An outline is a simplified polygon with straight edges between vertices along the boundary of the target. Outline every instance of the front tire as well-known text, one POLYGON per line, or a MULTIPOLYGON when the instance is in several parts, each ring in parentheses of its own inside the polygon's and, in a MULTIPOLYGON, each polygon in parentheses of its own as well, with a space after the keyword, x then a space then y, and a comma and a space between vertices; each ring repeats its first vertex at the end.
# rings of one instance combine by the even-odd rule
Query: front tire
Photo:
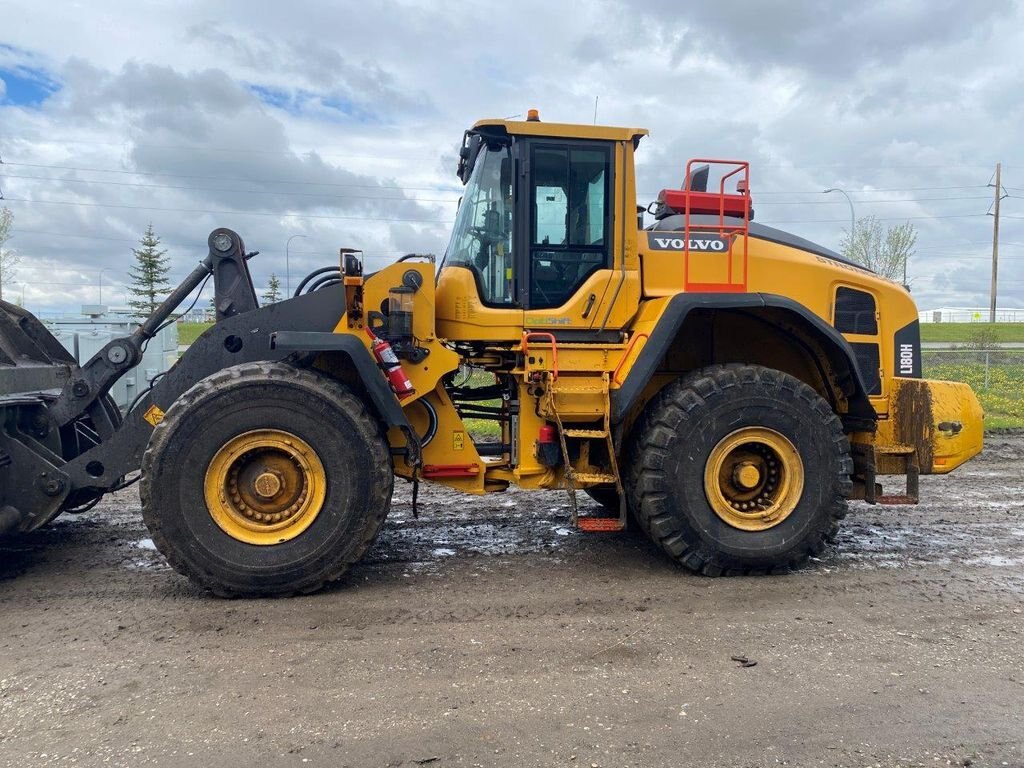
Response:
POLYGON ((641 527, 670 557, 689 569, 707 575, 779 572, 800 566, 834 540, 851 488, 852 461, 841 423, 828 404, 809 386, 786 373, 756 365, 722 365, 705 368, 666 386, 648 405, 632 435, 635 461, 627 475, 627 493, 641 527))
POLYGON ((369 548, 389 508, 393 484, 390 453, 380 427, 361 400, 340 384, 316 373, 279 363, 237 365, 210 376, 179 397, 155 429, 144 457, 141 490, 143 516, 155 544, 176 570, 220 596, 266 596, 311 592, 342 576, 369 548))

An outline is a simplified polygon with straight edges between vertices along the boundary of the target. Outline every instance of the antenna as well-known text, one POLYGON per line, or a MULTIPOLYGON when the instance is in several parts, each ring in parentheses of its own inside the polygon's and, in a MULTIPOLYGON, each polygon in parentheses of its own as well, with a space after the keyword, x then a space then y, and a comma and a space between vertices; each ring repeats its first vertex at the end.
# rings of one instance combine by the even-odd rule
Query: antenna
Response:
POLYGON ((595 98, 593 124, 596 125, 597 123, 598 106, 599 96, 595 96, 595 98))

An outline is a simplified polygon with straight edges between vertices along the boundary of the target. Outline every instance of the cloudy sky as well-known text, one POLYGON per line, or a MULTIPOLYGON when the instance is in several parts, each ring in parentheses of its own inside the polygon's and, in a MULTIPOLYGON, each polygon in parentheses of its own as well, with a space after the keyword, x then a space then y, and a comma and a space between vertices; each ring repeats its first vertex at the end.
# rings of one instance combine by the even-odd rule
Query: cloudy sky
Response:
POLYGON ((599 123, 651 129, 639 152, 641 200, 680 183, 685 160, 693 155, 749 158, 757 219, 834 247, 849 224, 849 207, 841 194, 821 195, 827 186, 848 190, 859 216, 874 215, 888 225, 910 220, 921 233, 909 270, 919 307, 989 305, 993 166, 1004 163, 999 306, 1024 307, 1024 10, 1015 2, 931 0, 866 0, 857 3, 802 0, 674 0, 482 3, 325 0, 321 2, 55 2, 2 0, 0 21, 0 189, 16 219, 11 245, 23 259, 11 291, 43 315, 98 301, 101 279, 106 304, 123 304, 132 246, 150 221, 170 252, 173 277, 180 278, 205 254, 207 233, 216 226, 234 227, 260 255, 250 263, 260 290, 272 271, 284 279, 286 242, 291 238, 291 285, 313 268, 335 261, 339 245, 365 249, 371 269, 406 252, 442 252, 459 194, 454 162, 462 131, 478 118, 520 115, 535 106, 547 121, 592 123, 597 99, 599 123))

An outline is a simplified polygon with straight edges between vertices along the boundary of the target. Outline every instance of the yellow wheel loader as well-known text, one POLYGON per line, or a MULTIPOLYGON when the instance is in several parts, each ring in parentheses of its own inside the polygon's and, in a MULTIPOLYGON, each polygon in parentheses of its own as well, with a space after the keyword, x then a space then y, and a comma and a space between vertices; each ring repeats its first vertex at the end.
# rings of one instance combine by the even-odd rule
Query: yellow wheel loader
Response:
POLYGON ((449 244, 441 260, 411 255, 373 274, 363 274, 360 252, 342 248, 338 264, 313 272, 289 300, 259 308, 240 236, 223 228, 210 233, 208 257, 130 337, 115 340, 79 368, 35 317, 6 303, 0 315, 0 532, 28 531, 141 478, 142 513, 157 546, 177 570, 219 595, 276 595, 312 591, 339 577, 366 552, 388 511, 395 475, 417 485, 428 480, 476 495, 520 488, 583 490, 601 503, 585 516, 572 504, 573 522, 585 531, 619 531, 632 519, 673 561, 705 575, 768 573, 799 566, 833 540, 850 498, 876 503, 915 503, 919 474, 947 473, 982 450, 982 412, 974 393, 964 384, 922 380, 917 310, 907 290, 807 240, 755 222, 747 162, 697 159, 688 164, 681 189, 666 189, 646 208, 636 200, 634 155, 646 130, 544 123, 532 115, 526 121, 484 120, 465 132, 457 171, 465 189, 449 244), (213 275, 217 321, 122 417, 106 393, 140 358, 142 348, 184 299, 213 275), (465 420, 486 419, 497 425, 498 441, 475 441, 465 420), (887 495, 878 481, 894 475, 900 489, 887 495))

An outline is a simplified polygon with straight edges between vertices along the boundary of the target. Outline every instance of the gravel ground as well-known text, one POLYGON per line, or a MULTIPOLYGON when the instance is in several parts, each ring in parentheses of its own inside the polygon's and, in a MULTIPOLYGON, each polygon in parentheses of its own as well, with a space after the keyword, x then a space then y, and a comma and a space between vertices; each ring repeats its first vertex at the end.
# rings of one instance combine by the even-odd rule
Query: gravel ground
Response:
POLYGON ((1024 437, 991 437, 984 455, 950 477, 923 478, 919 507, 854 507, 835 550, 799 573, 783 577, 711 579, 688 575, 670 564, 637 533, 583 535, 570 528, 565 493, 506 493, 483 498, 460 497, 438 488, 422 493, 422 519, 411 519, 408 486, 398 488, 391 516, 370 555, 339 585, 315 596, 278 600, 218 600, 198 591, 166 566, 143 528, 134 491, 124 491, 88 513, 0 546, 0 765, 335 766, 845 766, 1024 765, 1024 437))

